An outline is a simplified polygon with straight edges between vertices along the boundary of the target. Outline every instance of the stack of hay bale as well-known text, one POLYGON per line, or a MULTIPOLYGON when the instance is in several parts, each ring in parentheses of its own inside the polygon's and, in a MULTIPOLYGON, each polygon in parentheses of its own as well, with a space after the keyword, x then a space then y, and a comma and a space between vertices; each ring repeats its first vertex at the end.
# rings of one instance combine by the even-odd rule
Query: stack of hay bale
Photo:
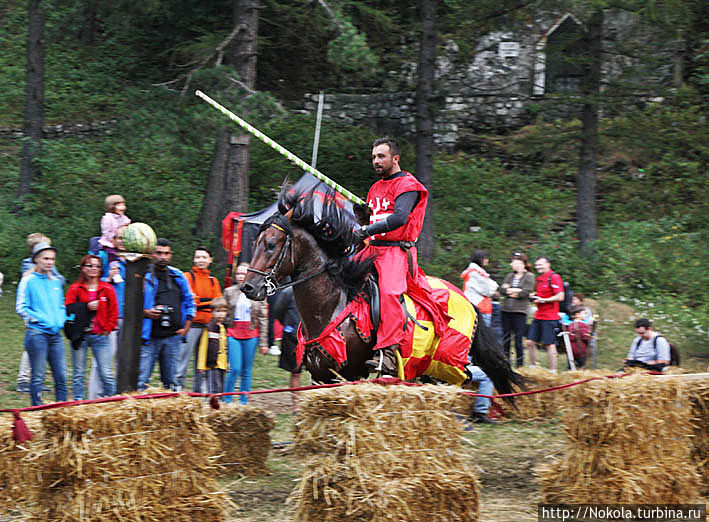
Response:
POLYGON ((3 415, 0 424, 0 513, 5 513, 22 510, 24 505, 27 500, 28 484, 35 481, 29 467, 24 464, 23 460, 43 438, 41 419, 42 412, 27 412, 22 414, 22 419, 28 428, 35 436, 32 440, 19 444, 13 439, 13 430, 14 416, 9 414, 3 415))
POLYGON ((219 491, 215 478, 219 447, 216 436, 205 421, 201 402, 183 396, 174 398, 153 400, 127 400, 122 402, 47 410, 43 414, 44 441, 25 458, 37 479, 30 493, 30 520, 132 520, 155 521, 223 520, 228 502, 224 493, 219 491))
MULTIPOLYGON (((506 417, 522 420, 545 419, 553 417, 563 409, 569 402, 571 395, 568 388, 551 392, 520 396, 515 398, 515 404, 516 408, 506 403, 498 401, 503 410, 506 417)), ((517 368, 516 371, 525 377, 529 383, 527 387, 528 391, 549 388, 595 377, 601 377, 613 373, 609 370, 578 370, 554 374, 541 367, 531 368, 517 368)))
POLYGON ((228 475, 236 474, 255 475, 268 473, 266 462, 272 444, 269 433, 275 426, 274 417, 259 408, 237 404, 233 405, 222 403, 219 410, 210 409, 207 415, 207 422, 216 434, 221 446, 221 453, 220 464, 223 474, 228 475))
POLYGON ((543 466, 539 470, 543 501, 550 503, 607 503, 611 504, 632 503, 669 504, 690 503, 697 499, 699 476, 691 455, 692 413, 686 386, 680 379, 662 379, 647 375, 634 375, 620 379, 607 379, 590 382, 570 389, 572 405, 564 412, 563 422, 568 441, 564 457, 557 462, 543 466))
POLYGON ((294 451, 305 458, 303 475, 288 502, 296 507, 296 521, 381 520, 425 520, 476 521, 478 516, 479 488, 472 461, 460 450, 462 426, 451 412, 470 412, 470 398, 459 393, 459 388, 440 386, 411 387, 360 384, 313 391, 302 394, 301 417, 296 426, 297 434, 294 443, 294 451))

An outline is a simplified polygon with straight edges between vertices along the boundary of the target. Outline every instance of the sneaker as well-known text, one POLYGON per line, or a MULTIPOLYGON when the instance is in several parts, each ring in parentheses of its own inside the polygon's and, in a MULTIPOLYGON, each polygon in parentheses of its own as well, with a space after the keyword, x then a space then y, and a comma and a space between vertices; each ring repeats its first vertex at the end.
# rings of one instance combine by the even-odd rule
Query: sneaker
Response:
POLYGON ((272 345, 268 351, 267 353, 270 355, 272 355, 276 356, 281 354, 281 351, 277 345, 272 345))
POLYGON ((474 412, 472 418, 472 423, 493 424, 499 424, 499 421, 492 419, 485 413, 478 412, 474 412))
POLYGON ((466 418, 462 415, 457 413, 453 413, 454 417, 460 422, 462 423, 464 432, 469 432, 474 431, 474 427, 470 420, 466 418))
POLYGON ((20 381, 22 382, 17 382, 16 387, 16 391, 22 393, 30 393, 30 383, 28 382, 20 381))

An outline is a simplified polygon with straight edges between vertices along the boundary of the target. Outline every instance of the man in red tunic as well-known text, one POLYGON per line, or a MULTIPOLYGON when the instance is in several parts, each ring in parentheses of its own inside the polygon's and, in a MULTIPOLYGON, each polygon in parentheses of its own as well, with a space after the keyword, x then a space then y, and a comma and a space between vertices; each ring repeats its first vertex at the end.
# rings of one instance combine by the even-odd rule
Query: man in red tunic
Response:
MULTIPOLYGON (((379 278, 381 316, 373 358, 366 363, 370 371, 397 376, 396 351, 405 334, 404 327, 405 316, 400 300, 402 294, 430 295, 431 289, 423 273, 418 267, 415 243, 422 229, 429 191, 411 174, 400 169, 400 151, 394 139, 385 137, 374 140, 372 152, 372 165, 381 179, 372 185, 367 196, 367 203, 369 210, 369 224, 363 224, 353 232, 358 243, 370 238, 369 245, 360 253, 362 257, 375 256, 375 265, 379 278)), ((358 217, 362 223, 361 208, 358 217)))

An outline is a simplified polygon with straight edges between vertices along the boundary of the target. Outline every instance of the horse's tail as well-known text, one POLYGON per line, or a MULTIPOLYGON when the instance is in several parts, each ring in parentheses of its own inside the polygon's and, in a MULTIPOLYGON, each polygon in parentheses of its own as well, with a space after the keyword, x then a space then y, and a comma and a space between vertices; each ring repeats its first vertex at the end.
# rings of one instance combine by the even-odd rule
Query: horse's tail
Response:
MULTIPOLYGON (((514 393, 513 385, 522 388, 524 383, 524 377, 513 370, 504 354, 503 349, 497 339, 493 330, 482 321, 477 306, 475 309, 478 319, 470 351, 474 364, 480 367, 492 381, 499 394, 514 393)), ((514 398, 505 398, 509 402, 514 404, 514 398)))

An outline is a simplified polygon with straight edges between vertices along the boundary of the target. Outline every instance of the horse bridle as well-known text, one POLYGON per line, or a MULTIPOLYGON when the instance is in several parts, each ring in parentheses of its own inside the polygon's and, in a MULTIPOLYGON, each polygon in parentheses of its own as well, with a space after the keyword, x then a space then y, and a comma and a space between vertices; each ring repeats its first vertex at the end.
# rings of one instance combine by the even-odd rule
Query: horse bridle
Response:
POLYGON ((279 287, 276 275, 280 268, 281 264, 285 258, 288 250, 290 250, 290 259, 292 267, 295 269, 293 244, 290 232, 284 228, 275 223, 271 223, 270 226, 284 233, 286 238, 280 251, 276 262, 268 272, 259 270, 249 267, 247 270, 258 274, 264 276, 264 281, 266 288, 266 292, 268 296, 272 296, 277 292, 282 290, 305 282, 325 272, 326 268, 324 267, 314 273, 297 280, 280 286, 279 287))

